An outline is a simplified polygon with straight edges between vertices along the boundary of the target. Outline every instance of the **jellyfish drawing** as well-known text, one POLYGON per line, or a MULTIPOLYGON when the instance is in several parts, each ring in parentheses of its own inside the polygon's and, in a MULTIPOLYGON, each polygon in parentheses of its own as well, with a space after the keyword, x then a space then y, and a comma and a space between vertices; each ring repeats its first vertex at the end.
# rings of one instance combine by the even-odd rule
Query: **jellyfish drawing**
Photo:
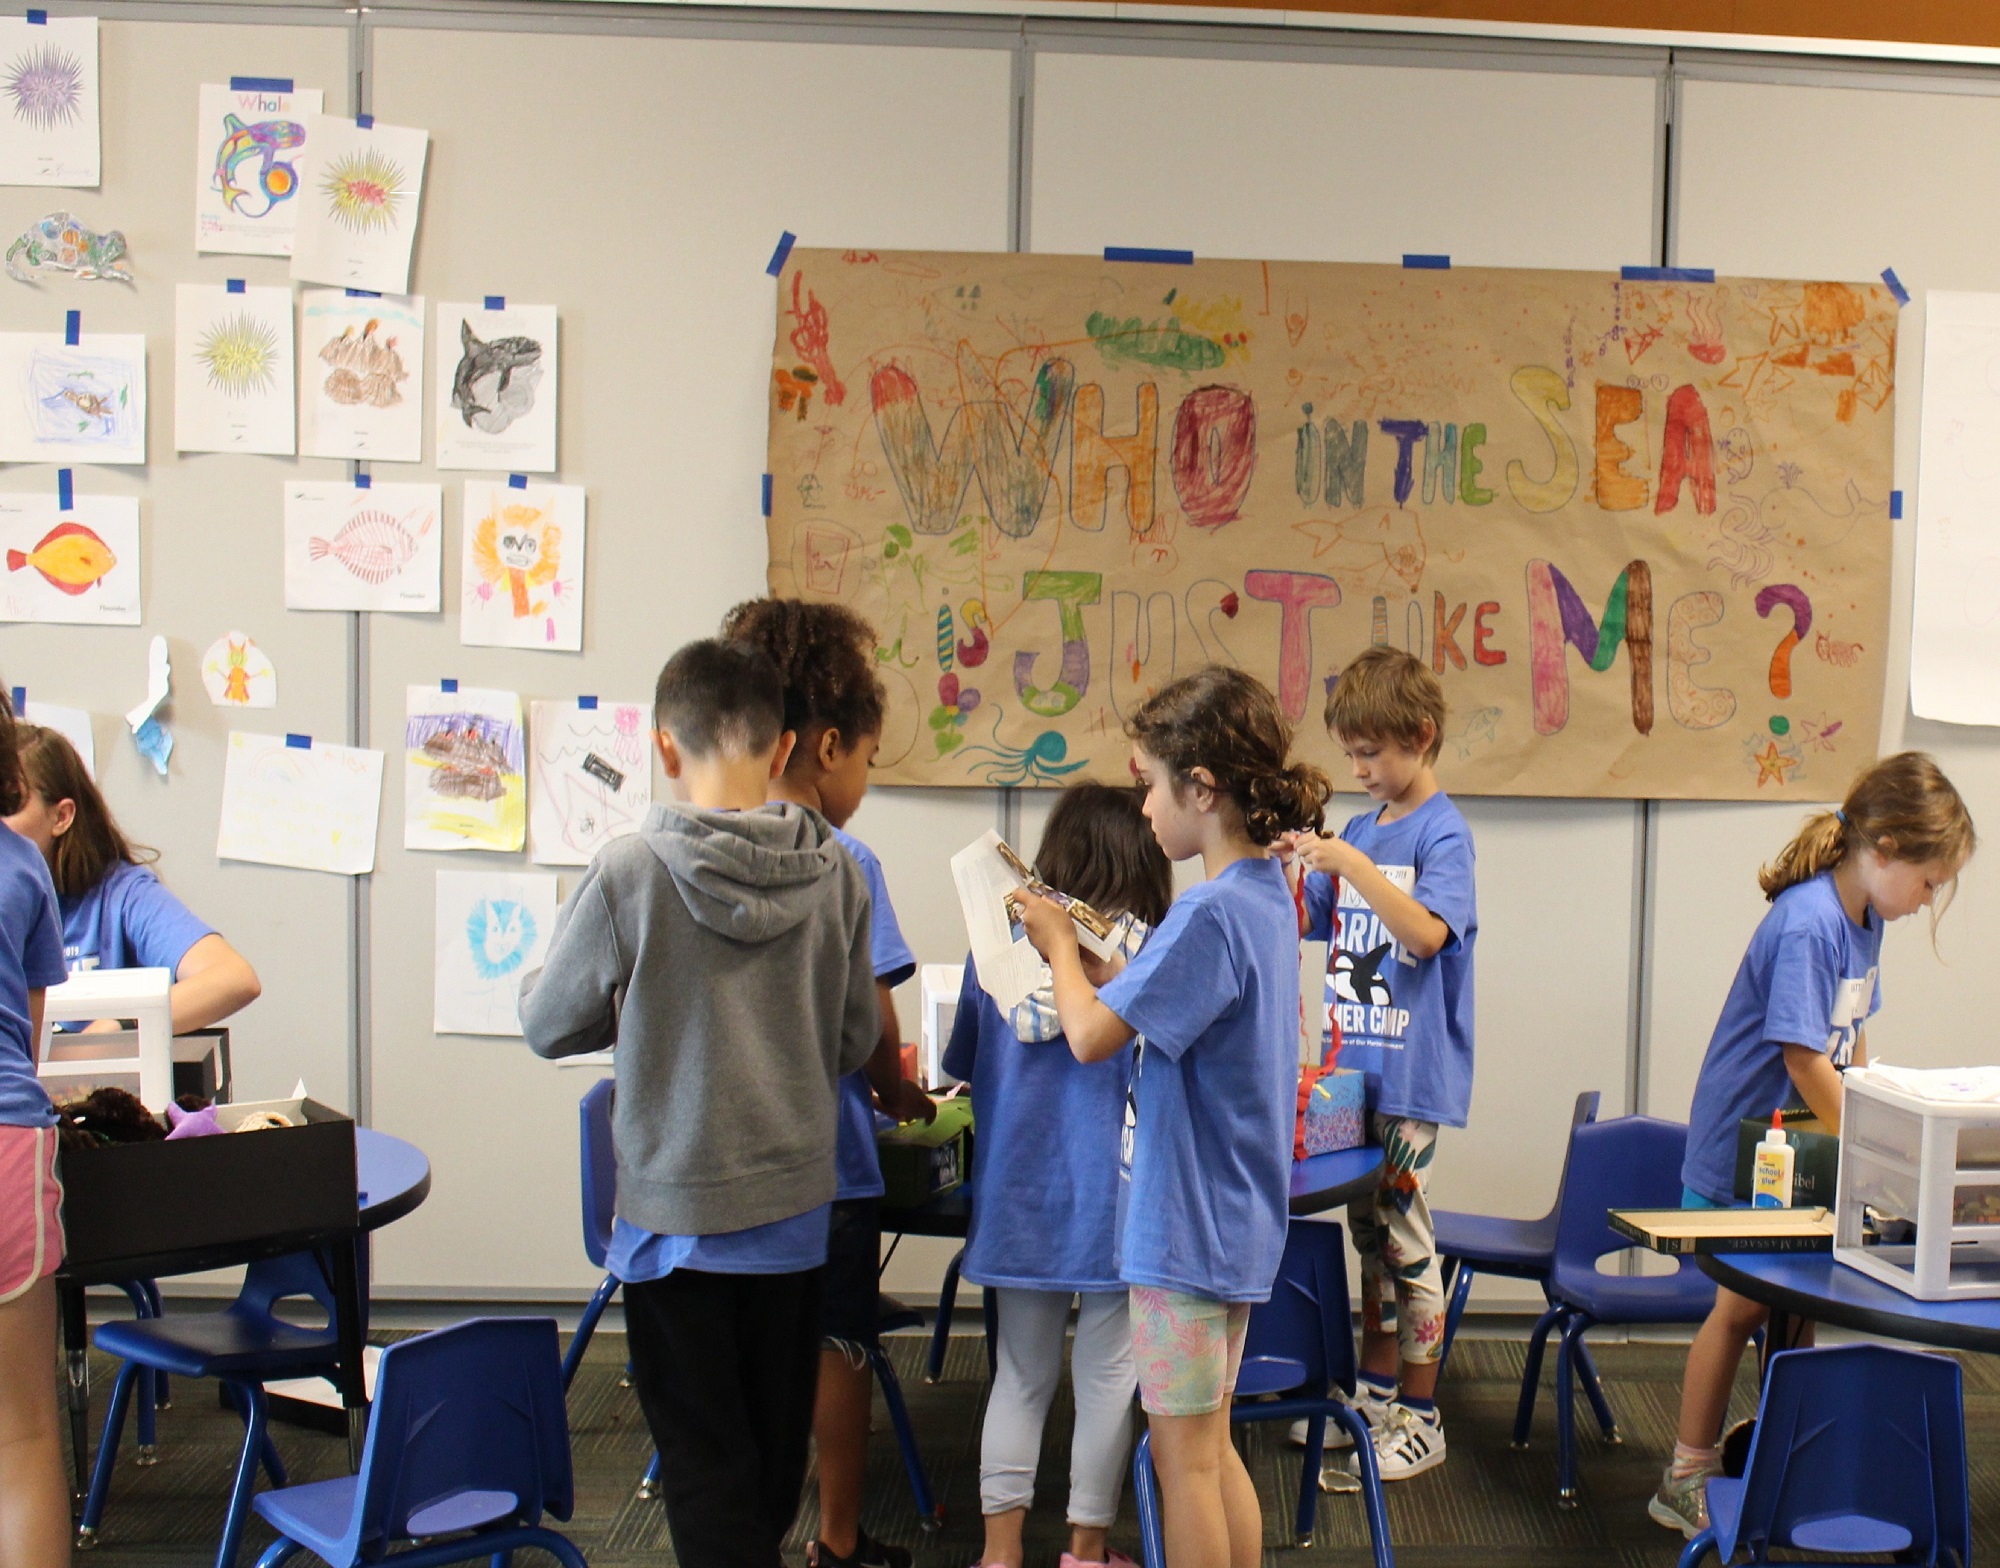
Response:
POLYGON ((1008 747, 998 740, 999 720, 1005 710, 997 710, 995 716, 993 745, 969 748, 962 755, 973 774, 986 784, 998 787, 1013 787, 1031 783, 1052 783, 1085 767, 1088 759, 1067 762, 1067 741, 1059 731, 1044 730, 1025 748, 1008 747))

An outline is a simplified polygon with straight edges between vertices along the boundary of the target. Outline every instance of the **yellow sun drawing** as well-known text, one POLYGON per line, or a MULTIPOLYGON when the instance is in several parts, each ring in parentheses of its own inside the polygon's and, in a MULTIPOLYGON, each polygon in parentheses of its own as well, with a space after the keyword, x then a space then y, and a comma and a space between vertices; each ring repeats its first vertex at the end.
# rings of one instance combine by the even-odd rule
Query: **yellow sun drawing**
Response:
POLYGON ((396 226, 399 207, 404 198, 405 175, 400 165, 373 149, 342 155, 325 173, 320 183, 335 220, 353 233, 364 234, 388 230, 396 226))

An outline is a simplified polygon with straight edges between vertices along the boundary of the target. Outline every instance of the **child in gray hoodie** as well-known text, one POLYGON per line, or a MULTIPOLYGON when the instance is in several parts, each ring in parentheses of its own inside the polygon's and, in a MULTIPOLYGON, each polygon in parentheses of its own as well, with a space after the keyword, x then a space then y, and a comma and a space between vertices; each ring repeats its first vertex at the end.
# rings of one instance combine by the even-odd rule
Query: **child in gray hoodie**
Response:
POLYGON ((547 1058, 615 1047, 617 1214, 608 1268, 622 1281, 635 1385, 661 1458, 662 1493, 676 1555, 683 1564, 778 1568, 807 1464, 819 1346, 818 1294, 835 1183, 836 1082, 867 1059, 879 1033, 867 882, 818 812, 764 801, 790 750, 780 674, 765 654, 744 645, 706 640, 683 647, 664 667, 656 690, 656 743, 678 799, 654 808, 642 832, 605 845, 564 905, 542 969, 523 978, 519 1012, 529 1046, 547 1058))

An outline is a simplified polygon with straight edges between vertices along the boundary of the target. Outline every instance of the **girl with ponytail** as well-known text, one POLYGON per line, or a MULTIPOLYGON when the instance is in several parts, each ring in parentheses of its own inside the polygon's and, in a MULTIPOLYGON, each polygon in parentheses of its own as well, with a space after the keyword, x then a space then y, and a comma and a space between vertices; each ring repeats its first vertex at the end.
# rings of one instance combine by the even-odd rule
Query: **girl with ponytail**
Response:
MULTIPOLYGON (((1685 1207, 1727 1207, 1732 1201, 1738 1124, 1802 1102, 1830 1132, 1840 1130, 1842 1069, 1866 1062, 1864 1022, 1879 1007, 1878 970, 1884 924, 1930 907, 1934 922, 1977 842, 1963 799, 1929 756, 1908 751, 1876 762, 1856 779, 1839 810, 1813 816, 1758 880, 1772 906, 1756 930, 1713 1033, 1695 1090, 1683 1174, 1685 1207)), ((1767 1318, 1765 1307, 1721 1288, 1690 1350, 1674 1458, 1648 1510, 1655 1520, 1691 1538, 1707 1525, 1705 1483, 1717 1470, 1721 1425, 1743 1347, 1767 1318)))
POLYGON ((1269 1299, 1285 1241, 1294 1116, 1299 1009, 1296 905, 1271 846, 1289 832, 1318 827, 1330 785, 1319 769, 1287 761, 1292 732, 1270 690, 1241 670, 1212 667, 1175 682, 1144 703, 1128 724, 1146 820, 1168 859, 1202 859, 1207 880, 1181 896, 1129 964, 1086 967, 1069 913, 1049 899, 1024 897, 1026 931, 1051 966, 1056 1017, 1074 1055, 1085 1063, 1111 1059, 1138 1034, 1123 1156, 1119 1274, 1128 1289, 1133 1356, 1163 1498, 1166 1555, 1176 1568, 1255 1568, 1263 1549, 1256 1492, 1229 1438, 1229 1408, 1251 1304, 1269 1299))

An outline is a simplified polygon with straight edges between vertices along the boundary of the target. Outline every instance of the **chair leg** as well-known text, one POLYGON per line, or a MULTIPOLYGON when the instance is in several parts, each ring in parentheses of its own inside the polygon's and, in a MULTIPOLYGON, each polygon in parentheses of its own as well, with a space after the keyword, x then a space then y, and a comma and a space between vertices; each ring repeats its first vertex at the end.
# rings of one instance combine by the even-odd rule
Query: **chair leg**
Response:
POLYGON ((948 1264, 941 1286, 926 1368, 926 1383, 936 1384, 940 1379, 947 1349, 950 1329, 964 1256, 962 1247, 948 1264))
MULTIPOLYGON (((168 1373, 160 1369, 153 1374, 155 1407, 159 1410, 171 1409, 171 1381, 168 1373)), ((153 1279, 147 1279, 140 1282, 150 1302, 152 1316, 156 1318, 164 1316, 163 1300, 157 1281, 153 1279)))
POLYGON ((1135 1505, 1139 1518, 1142 1568, 1165 1568, 1163 1529, 1156 1474, 1151 1457, 1150 1430, 1141 1433, 1133 1452, 1132 1468, 1135 1505))
POLYGON ((1558 1350, 1557 1381, 1558 1459, 1558 1506, 1566 1509, 1577 1507, 1575 1412, 1574 1408, 1576 1351, 1592 1320, 1586 1313, 1572 1313, 1564 1324, 1558 1350))
POLYGON ((1518 1450, 1528 1447, 1533 1413, 1537 1397, 1546 1343, 1549 1335, 1567 1315, 1568 1308, 1557 1304, 1551 1306, 1537 1322, 1531 1332, 1513 1433, 1513 1447, 1518 1450))
POLYGON ((1394 1560, 1380 1476, 1370 1430, 1365 1420, 1349 1406, 1339 1402, 1331 1412, 1334 1419, 1352 1438, 1358 1466, 1364 1508, 1369 1528, 1375 1568, 1394 1568, 1394 1560))
POLYGON ((300 1544, 281 1536, 267 1547, 257 1560, 254 1568, 278 1568, 304 1549, 300 1544))
POLYGON ((941 1512, 935 1503, 897 1377, 885 1351, 878 1345, 867 1353, 887 1405, 922 1527, 927 1533, 941 1530, 943 1522, 941 1512))
POLYGON ((1305 1449, 1302 1459, 1300 1490, 1296 1511, 1294 1544, 1302 1548, 1311 1546, 1315 1528, 1320 1476, 1324 1458, 1325 1414, 1317 1413, 1308 1417, 1305 1449))
MULTIPOLYGON (((259 1448, 259 1459, 270 1476, 274 1487, 282 1487, 289 1484, 288 1472, 267 1427, 259 1448)), ((246 1423, 246 1442, 249 1414, 236 1385, 226 1382, 221 1385, 223 1398, 246 1423)))
MULTIPOLYGON (((165 1391, 164 1374, 148 1371, 137 1386, 136 1426, 138 1443, 135 1464, 145 1468, 157 1462, 155 1411, 160 1397, 165 1391)), ((132 1302, 136 1317, 142 1320, 161 1316, 156 1285, 150 1280, 125 1280, 117 1284, 132 1302)))
POLYGON ((1475 1271, 1469 1263, 1461 1259, 1445 1259, 1451 1274, 1445 1283, 1448 1300, 1443 1336, 1438 1361, 1439 1377, 1442 1378, 1468 1299, 1475 1271))
POLYGON ((660 1456, 656 1448, 652 1454, 637 1491, 637 1496, 642 1500, 653 1500, 659 1496, 660 1456))
POLYGON ((240 1543, 248 1520, 258 1467, 262 1460, 268 1425, 268 1399, 261 1385, 231 1381, 229 1385, 246 1410, 247 1430, 233 1485, 216 1558, 216 1568, 235 1568, 240 1543))
POLYGON ((1702 1531, 1686 1543, 1678 1562, 1678 1568, 1693 1568, 1709 1553, 1715 1549, 1716 1543, 1713 1529, 1709 1528, 1702 1531))
POLYGON ((613 1276, 607 1275, 603 1282, 598 1286, 581 1316, 562 1363, 562 1381, 565 1391, 569 1388, 597 1326, 620 1282, 613 1276))
POLYGON ((1595 1366, 1586 1345, 1579 1340, 1576 1349, 1576 1371, 1584 1393, 1591 1405, 1605 1440, 1612 1445, 1621 1445, 1623 1440, 1604 1392, 1595 1366))
POLYGON ((87 1550, 95 1545, 103 1512, 107 1502, 111 1475, 115 1463, 125 1417, 137 1381, 151 1370, 125 1360, 117 1374, 76 1538, 77 1548, 87 1550))

